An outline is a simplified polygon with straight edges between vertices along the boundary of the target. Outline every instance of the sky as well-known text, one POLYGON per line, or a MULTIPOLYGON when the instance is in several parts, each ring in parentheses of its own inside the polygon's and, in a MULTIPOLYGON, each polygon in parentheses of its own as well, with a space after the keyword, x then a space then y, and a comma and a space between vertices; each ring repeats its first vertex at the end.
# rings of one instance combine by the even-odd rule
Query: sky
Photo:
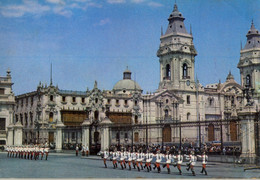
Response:
MULTIPOLYGON (((175 0, 43 0, 0 0, 0 76, 6 76, 6 70, 10 68, 12 77, 14 94, 18 95, 36 90, 40 81, 49 85, 50 81, 50 69, 51 63, 53 68, 53 84, 64 90, 71 90, 84 91, 88 88, 92 89, 96 80, 100 89, 111 90, 116 83, 123 78, 123 71, 128 67, 132 72, 132 79, 137 81, 142 88, 144 93, 157 91, 159 83, 159 59, 156 55, 160 42, 161 26, 165 33, 168 23, 168 18, 173 9, 175 0)), ((176 0, 178 8, 185 18, 184 24, 189 32, 191 26, 194 39, 194 44, 198 54, 195 59, 195 73, 203 86, 225 80, 230 70, 234 76, 236 81, 240 83, 239 69, 236 67, 239 61, 241 44, 244 48, 247 33, 253 20, 256 28, 260 30, 260 1, 250 0, 176 0)))

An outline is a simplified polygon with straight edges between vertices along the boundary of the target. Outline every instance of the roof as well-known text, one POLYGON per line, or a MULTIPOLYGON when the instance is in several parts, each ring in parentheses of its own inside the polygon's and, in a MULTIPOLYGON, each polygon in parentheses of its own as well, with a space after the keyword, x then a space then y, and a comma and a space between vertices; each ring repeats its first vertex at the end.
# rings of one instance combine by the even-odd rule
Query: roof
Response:
POLYGON ((86 91, 79 91, 65 90, 59 90, 60 95, 61 94, 65 94, 64 95, 66 94, 67 95, 87 95, 86 91))
POLYGON ((129 79, 125 79, 118 81, 113 88, 113 90, 142 90, 140 86, 133 80, 129 79))
POLYGON ((188 34, 185 27, 184 22, 185 18, 183 17, 181 12, 178 11, 177 3, 176 5, 175 3, 173 11, 170 15, 168 19, 169 23, 167 30, 165 34, 169 34, 175 32, 179 33, 188 34))
POLYGON ((247 42, 243 50, 256 48, 260 48, 260 36, 259 32, 255 27, 253 22, 252 21, 251 27, 248 32, 246 36, 247 38, 247 42))

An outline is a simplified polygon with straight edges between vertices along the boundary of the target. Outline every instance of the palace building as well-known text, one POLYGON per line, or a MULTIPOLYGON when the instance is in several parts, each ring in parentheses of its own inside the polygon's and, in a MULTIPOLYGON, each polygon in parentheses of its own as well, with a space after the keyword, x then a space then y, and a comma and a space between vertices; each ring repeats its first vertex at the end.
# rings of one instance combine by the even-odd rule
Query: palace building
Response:
MULTIPOLYGON (((167 31, 161 33, 160 44, 157 54, 160 65, 160 82, 156 92, 143 94, 142 89, 131 77, 131 71, 127 68, 123 73, 123 79, 117 82, 111 90, 100 90, 96 81, 92 90, 80 91, 74 91, 62 90, 54 86, 51 78, 50 85, 40 83, 35 91, 20 95, 15 97, 14 118, 14 124, 21 123, 22 127, 22 144, 49 142, 56 145, 57 150, 69 148, 78 144, 87 145, 96 150, 104 149, 113 144, 181 144, 190 143, 194 145, 215 141, 220 141, 224 143, 231 143, 241 146, 244 132, 239 117, 244 108, 249 106, 259 113, 260 105, 260 35, 253 23, 246 36, 247 42, 240 52, 241 56, 238 65, 241 76, 241 83, 236 82, 230 71, 227 75, 226 81, 203 86, 195 77, 195 70, 194 66, 197 53, 193 40, 193 34, 186 29, 184 17, 175 3, 173 12, 169 14, 167 31)), ((12 113, 6 112, 5 118, 11 119, 12 113)), ((13 103, 11 96, 9 100, 13 103)), ((9 144, 14 144, 10 140, 9 144)))

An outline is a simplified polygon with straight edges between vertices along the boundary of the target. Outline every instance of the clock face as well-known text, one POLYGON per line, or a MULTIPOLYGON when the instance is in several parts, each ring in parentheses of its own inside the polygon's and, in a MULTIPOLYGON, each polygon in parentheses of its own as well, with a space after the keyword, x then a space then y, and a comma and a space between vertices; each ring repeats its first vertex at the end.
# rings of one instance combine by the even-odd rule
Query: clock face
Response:
POLYGON ((186 82, 187 87, 188 86, 190 85, 190 81, 188 79, 186 82))

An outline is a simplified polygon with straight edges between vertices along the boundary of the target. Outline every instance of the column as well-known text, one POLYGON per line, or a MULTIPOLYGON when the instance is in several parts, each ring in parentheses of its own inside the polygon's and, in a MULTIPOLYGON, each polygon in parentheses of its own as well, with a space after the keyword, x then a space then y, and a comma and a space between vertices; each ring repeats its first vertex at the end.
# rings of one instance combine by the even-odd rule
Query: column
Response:
POLYGON ((10 124, 8 127, 8 131, 7 134, 8 132, 7 136, 7 140, 6 144, 9 146, 14 145, 14 130, 13 125, 10 124))
POLYGON ((107 149, 109 149, 110 144, 109 133, 109 125, 112 124, 112 123, 108 117, 107 118, 106 116, 100 124, 102 126, 101 135, 101 151, 103 151, 107 149))
POLYGON ((18 121, 14 126, 14 145, 18 146, 22 145, 22 139, 23 131, 22 133, 23 127, 20 121, 18 121))
POLYGON ((241 126, 241 136, 240 134, 242 145, 242 153, 240 157, 246 163, 255 163, 256 159, 255 142, 255 135, 254 122, 256 115, 255 117, 256 112, 254 107, 248 106, 238 113, 238 117, 241 121, 240 120, 241 126))
POLYGON ((90 152, 91 150, 90 143, 89 139, 90 140, 89 134, 90 132, 90 121, 89 119, 85 119, 83 123, 82 124, 82 146, 88 147, 89 149, 89 154, 92 152, 90 152))
POLYGON ((65 126, 64 125, 61 121, 58 121, 56 127, 56 146, 55 148, 56 152, 61 152, 62 150, 62 130, 65 126))

